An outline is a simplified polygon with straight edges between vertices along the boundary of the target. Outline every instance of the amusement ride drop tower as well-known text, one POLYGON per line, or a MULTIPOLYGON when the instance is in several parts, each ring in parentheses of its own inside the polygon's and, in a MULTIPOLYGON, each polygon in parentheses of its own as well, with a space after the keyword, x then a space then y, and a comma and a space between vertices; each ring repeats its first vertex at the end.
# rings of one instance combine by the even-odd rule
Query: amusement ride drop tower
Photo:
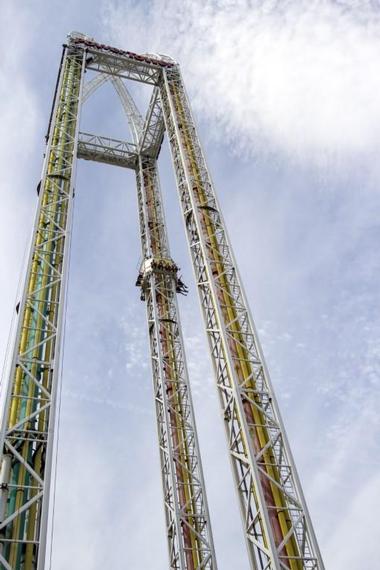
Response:
POLYGON ((142 255, 143 260, 136 284, 141 288, 141 297, 146 303, 170 570, 196 570, 217 568, 176 296, 186 289, 170 255, 158 177, 157 162, 165 132, 168 136, 191 257, 212 359, 248 553, 249 567, 255 570, 324 570, 323 564, 276 401, 212 183, 200 145, 178 64, 166 56, 135 54, 98 43, 80 33, 71 33, 64 45, 50 119, 42 178, 38 186, 39 201, 22 297, 17 306, 18 321, 1 427, 0 514, 0 570, 45 570, 53 450, 68 264, 69 245, 72 229, 76 158, 80 158, 132 169, 136 174, 142 255), (109 80, 113 84, 126 113, 133 141, 125 142, 78 131, 81 106, 98 87, 109 80), (151 85, 153 90, 146 118, 142 118, 124 82, 131 79, 151 85), (86 69, 97 72, 93 79, 85 83, 86 69))

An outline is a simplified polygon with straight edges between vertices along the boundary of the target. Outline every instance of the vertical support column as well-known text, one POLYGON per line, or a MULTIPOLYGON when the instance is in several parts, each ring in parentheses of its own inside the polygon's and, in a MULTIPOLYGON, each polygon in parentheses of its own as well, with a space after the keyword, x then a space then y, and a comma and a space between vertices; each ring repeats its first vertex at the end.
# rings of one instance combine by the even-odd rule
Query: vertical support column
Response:
POLYGON ((143 260, 137 283, 141 287, 142 299, 146 301, 158 434, 170 568, 176 570, 217 569, 194 416, 177 303, 177 293, 187 290, 177 275, 178 268, 170 257, 162 206, 156 161, 140 157, 137 178, 139 215, 143 260))
POLYGON ((69 45, 65 50, 60 70, 47 145, 42 179, 39 188, 39 201, 23 295, 18 309, 19 318, 0 436, 1 462, 0 525, 0 567, 9 570, 44 570, 53 441, 59 369, 59 354, 62 328, 68 246, 71 229, 73 194, 73 180, 77 146, 78 122, 82 81, 85 62, 85 52, 69 45))
POLYGON ((239 500, 251 568, 263 570, 323 570, 323 564, 274 394, 240 280, 220 210, 197 135, 189 104, 178 67, 163 71, 163 81, 161 87, 161 100, 177 181, 178 190, 202 309, 223 413, 232 468, 239 500))

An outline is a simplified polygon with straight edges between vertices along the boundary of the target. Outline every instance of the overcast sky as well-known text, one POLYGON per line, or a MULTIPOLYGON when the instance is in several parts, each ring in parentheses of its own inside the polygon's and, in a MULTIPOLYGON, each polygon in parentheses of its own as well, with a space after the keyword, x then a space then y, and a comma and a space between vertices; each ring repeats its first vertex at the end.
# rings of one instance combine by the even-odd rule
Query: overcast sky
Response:
MULTIPOLYGON (((69 30, 79 30, 103 42, 133 51, 167 53, 180 62, 211 171, 262 342, 327 569, 358 570, 377 567, 380 501, 379 388, 380 354, 379 281, 380 133, 380 3, 376 0, 214 0, 159 0, 147 2, 37 0, 2 4, 0 20, 1 193, 0 228, 0 358, 4 359, 23 258, 31 232, 45 136, 62 44, 69 30)), ((144 306, 134 285, 140 258, 134 175, 129 171, 79 160, 77 176, 74 237, 72 246, 63 379, 63 389, 51 569, 56 570, 150 569, 164 570, 168 567, 144 306)), ((191 292, 180 305, 219 569, 245 570, 248 565, 224 438, 224 433, 180 213, 167 145, 163 145, 160 172, 173 255, 191 292)), ((130 140, 127 124, 112 88, 105 84, 83 107, 81 130, 130 140)), ((143 113, 150 90, 130 85, 143 113)))

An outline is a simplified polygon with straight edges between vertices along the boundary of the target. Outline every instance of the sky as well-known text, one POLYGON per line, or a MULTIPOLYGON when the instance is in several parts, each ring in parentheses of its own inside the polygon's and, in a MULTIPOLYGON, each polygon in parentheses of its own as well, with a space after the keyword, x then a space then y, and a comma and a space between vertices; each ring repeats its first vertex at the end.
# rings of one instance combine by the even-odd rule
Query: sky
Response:
MULTIPOLYGON (((61 50, 67 33, 77 29, 103 42, 133 51, 167 53, 180 62, 204 148, 269 367, 326 567, 336 570, 359 570, 377 566, 380 498, 379 344, 379 210, 380 74, 380 2, 356 0, 183 0, 68 2, 34 0, 2 5, 0 23, 1 190, 0 231, 0 358, 3 362, 36 205, 36 186, 40 176, 45 135, 61 50)), ((50 564, 51 570, 147 569, 164 570, 168 565, 144 306, 134 285, 140 260, 134 172, 78 160, 74 230, 70 268, 56 483, 50 564)), ((180 307, 219 570, 244 570, 248 565, 216 393, 177 197, 168 148, 164 143, 159 168, 172 253, 190 290, 180 307)), ((82 111, 81 130, 130 140, 125 118, 111 86, 105 85, 89 99, 82 111)), ((150 90, 130 85, 143 113, 150 90)))

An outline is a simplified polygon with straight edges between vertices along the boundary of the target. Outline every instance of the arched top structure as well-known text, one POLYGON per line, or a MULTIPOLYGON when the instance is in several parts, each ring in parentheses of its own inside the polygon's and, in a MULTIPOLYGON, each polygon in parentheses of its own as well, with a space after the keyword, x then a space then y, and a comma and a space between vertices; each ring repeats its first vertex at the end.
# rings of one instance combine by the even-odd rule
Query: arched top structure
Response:
POLYGON ((100 73, 84 85, 82 97, 82 104, 100 87, 108 81, 111 82, 119 98, 126 116, 132 137, 133 142, 137 147, 143 131, 143 119, 128 89, 121 79, 105 73, 100 73))

